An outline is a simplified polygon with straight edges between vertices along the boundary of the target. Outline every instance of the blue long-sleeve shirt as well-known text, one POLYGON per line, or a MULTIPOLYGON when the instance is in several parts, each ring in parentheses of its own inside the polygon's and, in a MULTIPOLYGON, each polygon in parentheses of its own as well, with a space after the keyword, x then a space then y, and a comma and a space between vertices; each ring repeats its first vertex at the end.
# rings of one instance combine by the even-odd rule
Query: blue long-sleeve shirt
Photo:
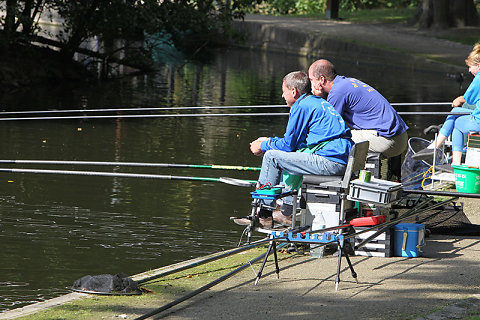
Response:
POLYGON ((314 153, 336 162, 346 164, 348 160, 348 155, 353 144, 350 131, 342 118, 329 102, 320 97, 305 94, 298 99, 291 108, 288 122, 284 138, 274 137, 262 142, 261 147, 263 152, 273 149, 289 152, 293 152, 304 147, 309 146, 316 145, 324 141, 331 140, 323 147, 314 153))

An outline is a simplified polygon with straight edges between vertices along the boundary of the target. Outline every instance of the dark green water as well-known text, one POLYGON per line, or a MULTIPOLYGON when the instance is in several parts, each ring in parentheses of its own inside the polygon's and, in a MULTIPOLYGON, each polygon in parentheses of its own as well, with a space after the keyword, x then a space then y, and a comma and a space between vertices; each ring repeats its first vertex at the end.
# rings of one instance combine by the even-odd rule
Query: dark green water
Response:
MULTIPOLYGON (((237 246, 243 228, 230 222, 229 216, 249 214, 250 208, 250 189, 213 182, 200 182, 55 175, 0 173, 0 312, 66 293, 75 280, 85 275, 125 272, 129 275, 237 246)), ((186 118, 161 118, 84 120, 0 121, 0 159, 76 160, 240 165, 245 166, 259 166, 262 160, 249 152, 249 142, 260 136, 283 135, 286 117, 190 117, 186 118)), ((281 95, 281 78, 288 72, 307 68, 311 60, 279 54, 266 54, 237 50, 215 52, 207 61, 167 67, 153 74, 132 76, 89 86, 51 86, 13 93, 0 97, 1 108, 8 111, 21 110, 76 109, 86 104, 88 108, 107 108, 284 104, 281 95)), ((417 102, 450 101, 465 90, 446 70, 431 71, 388 61, 352 60, 340 53, 339 58, 331 57, 340 73, 360 78, 378 89, 392 102, 417 102)), ((2 167, 148 173, 206 177, 225 176, 254 179, 258 173, 194 169, 163 169, 116 167, 22 165, 0 165, 2 167)), ((442 117, 404 117, 411 127, 410 135, 417 135, 430 123, 442 123, 442 117)), ((422 110, 449 110, 437 107, 422 110)), ((403 107, 400 111, 413 110, 403 107)))

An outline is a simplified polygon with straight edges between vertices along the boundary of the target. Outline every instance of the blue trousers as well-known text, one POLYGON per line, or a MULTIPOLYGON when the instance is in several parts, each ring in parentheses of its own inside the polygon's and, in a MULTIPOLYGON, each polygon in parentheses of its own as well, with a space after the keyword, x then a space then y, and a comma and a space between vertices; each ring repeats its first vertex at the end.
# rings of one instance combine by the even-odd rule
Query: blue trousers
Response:
MULTIPOLYGON (((464 135, 468 134, 471 131, 480 131, 480 125, 475 118, 471 115, 449 115, 440 130, 440 134, 441 134, 447 137, 451 134, 452 136, 452 151, 463 151, 464 147, 464 135)), ((473 110, 469 109, 460 107, 452 108, 452 112, 470 112, 473 110)))

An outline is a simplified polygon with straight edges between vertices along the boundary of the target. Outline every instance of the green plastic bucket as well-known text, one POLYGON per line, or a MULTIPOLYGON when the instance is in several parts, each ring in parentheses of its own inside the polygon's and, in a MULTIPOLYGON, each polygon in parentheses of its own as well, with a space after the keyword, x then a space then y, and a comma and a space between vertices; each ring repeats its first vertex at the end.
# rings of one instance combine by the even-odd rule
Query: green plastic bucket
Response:
POLYGON ((458 165, 451 165, 454 169, 456 188, 457 192, 470 193, 480 193, 480 169, 476 168, 470 168, 465 165, 456 166, 458 165))

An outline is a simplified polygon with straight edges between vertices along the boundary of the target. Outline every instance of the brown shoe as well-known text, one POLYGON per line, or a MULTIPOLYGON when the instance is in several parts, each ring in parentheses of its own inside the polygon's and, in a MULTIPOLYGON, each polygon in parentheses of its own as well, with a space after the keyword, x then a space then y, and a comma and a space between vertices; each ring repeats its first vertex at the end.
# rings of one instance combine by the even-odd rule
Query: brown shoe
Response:
POLYGON ((274 210, 272 216, 273 214, 273 220, 278 223, 283 225, 284 226, 291 226, 292 224, 292 216, 284 216, 280 210, 274 210))
POLYGON ((236 218, 231 220, 235 221, 233 222, 239 225, 250 225, 251 221, 250 219, 246 218, 236 218))
MULTIPOLYGON (((255 217, 256 219, 256 225, 262 228, 273 228, 273 219, 272 217, 268 217, 264 218, 255 217)), ((249 225, 251 224, 251 220, 248 218, 236 218, 231 220, 235 221, 233 222, 239 225, 249 225)))
POLYGON ((272 217, 267 217, 265 218, 258 218, 258 225, 263 228, 268 229, 273 228, 274 226, 274 221, 272 217))

